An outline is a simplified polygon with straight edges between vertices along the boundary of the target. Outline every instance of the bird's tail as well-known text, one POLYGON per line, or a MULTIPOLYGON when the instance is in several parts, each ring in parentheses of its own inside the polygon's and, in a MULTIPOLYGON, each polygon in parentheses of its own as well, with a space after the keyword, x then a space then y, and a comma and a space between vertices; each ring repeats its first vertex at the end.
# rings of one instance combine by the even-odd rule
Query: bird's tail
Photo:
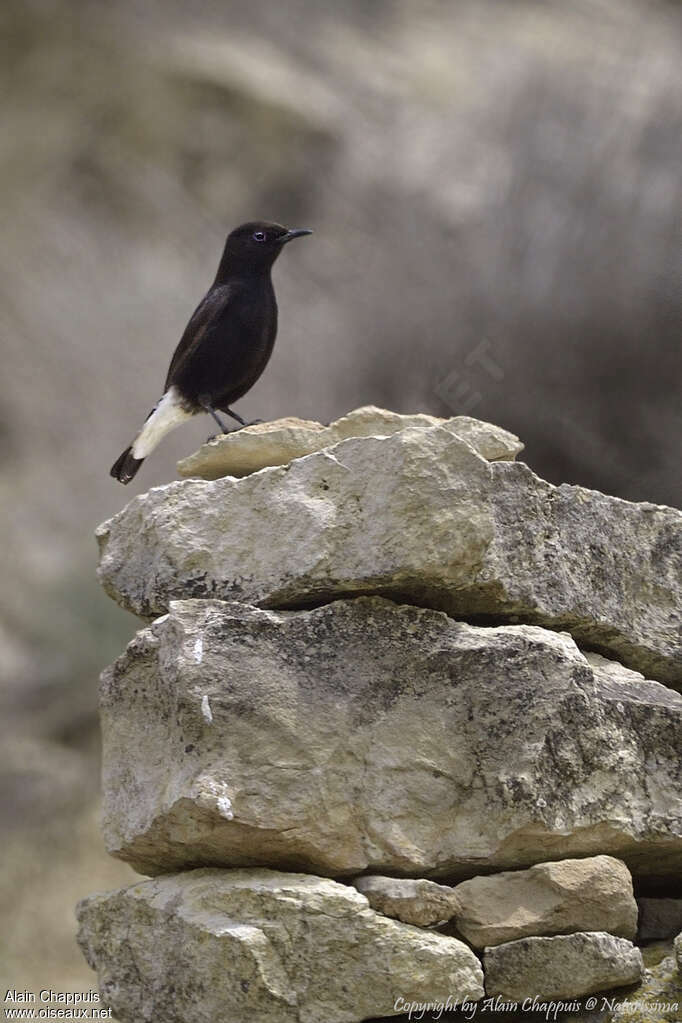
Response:
POLYGON ((132 453, 132 444, 121 454, 112 467, 109 474, 123 484, 128 484, 135 476, 143 462, 145 458, 139 459, 135 458, 132 453))
POLYGON ((111 468, 110 475, 126 485, 133 479, 146 457, 152 452, 164 436, 179 424, 191 418, 195 410, 188 409, 175 386, 171 386, 165 393, 149 414, 141 430, 131 445, 124 451, 111 468))

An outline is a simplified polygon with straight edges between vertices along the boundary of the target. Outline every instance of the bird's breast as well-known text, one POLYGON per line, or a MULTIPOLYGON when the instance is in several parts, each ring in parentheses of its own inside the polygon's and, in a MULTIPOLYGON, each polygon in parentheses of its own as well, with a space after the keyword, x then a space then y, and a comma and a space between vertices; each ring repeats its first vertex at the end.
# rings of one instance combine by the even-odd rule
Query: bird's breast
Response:
POLYGON ((195 350, 182 368, 176 382, 184 398, 192 404, 198 403, 200 397, 209 396, 215 407, 234 401, 252 387, 265 368, 273 350, 277 329, 277 307, 272 284, 241 288, 201 339, 195 350))

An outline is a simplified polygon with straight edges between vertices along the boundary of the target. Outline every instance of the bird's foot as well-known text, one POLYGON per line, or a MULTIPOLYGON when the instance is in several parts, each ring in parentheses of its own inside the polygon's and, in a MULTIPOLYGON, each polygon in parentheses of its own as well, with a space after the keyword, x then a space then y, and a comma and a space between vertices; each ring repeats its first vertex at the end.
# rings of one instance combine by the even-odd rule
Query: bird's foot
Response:
POLYGON ((207 436, 205 443, 210 443, 221 437, 238 431, 236 429, 234 430, 225 429, 221 432, 217 433, 207 436))
POLYGON ((238 432, 246 427, 264 423, 265 421, 260 418, 244 423, 231 429, 224 427, 221 433, 216 433, 211 435, 206 439, 205 443, 209 443, 222 436, 238 432))

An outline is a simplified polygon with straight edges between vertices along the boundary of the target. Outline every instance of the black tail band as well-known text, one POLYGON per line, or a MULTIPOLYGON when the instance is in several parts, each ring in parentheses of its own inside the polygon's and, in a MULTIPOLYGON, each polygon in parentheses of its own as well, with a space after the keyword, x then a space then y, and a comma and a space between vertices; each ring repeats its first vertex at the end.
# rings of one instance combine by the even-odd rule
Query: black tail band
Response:
POLYGON ((119 481, 123 484, 128 484, 134 477, 145 459, 137 459, 132 456, 132 445, 124 451, 115 462, 110 471, 110 475, 119 481))

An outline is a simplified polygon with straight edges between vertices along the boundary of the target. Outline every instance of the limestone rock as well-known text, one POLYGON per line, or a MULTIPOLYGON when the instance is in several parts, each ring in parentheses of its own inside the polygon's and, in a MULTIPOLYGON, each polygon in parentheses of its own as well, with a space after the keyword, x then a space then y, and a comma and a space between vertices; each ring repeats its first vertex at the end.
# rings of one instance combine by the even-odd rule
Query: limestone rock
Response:
POLYGON ((227 476, 242 477, 266 467, 285 465, 294 459, 319 451, 351 437, 388 436, 409 427, 427 427, 444 424, 487 460, 513 460, 524 447, 516 436, 498 427, 463 415, 447 420, 423 414, 403 415, 373 406, 366 406, 355 410, 326 426, 316 422, 293 417, 257 424, 213 438, 198 451, 178 463, 178 473, 184 477, 196 477, 212 480, 227 476))
POLYGON ((376 914, 356 889, 317 877, 264 870, 221 871, 204 869, 144 882, 116 892, 88 898, 79 905, 79 941, 89 964, 98 972, 102 999, 121 1023, 205 1023, 208 1019, 243 1023, 350 1023, 381 1014, 393 1014, 397 998, 409 1001, 445 1000, 449 996, 475 1000, 483 996, 481 963, 464 943, 449 937, 420 930, 376 914))
POLYGON ((674 953, 678 971, 682 975, 682 933, 677 935, 674 941, 674 953))
MULTIPOLYGON (((682 1017, 682 978, 677 974, 671 941, 652 944, 641 949, 644 966, 644 973, 640 983, 626 992, 619 992, 616 1005, 598 1023, 649 1023, 678 1023, 682 1017)), ((574 1023, 581 1023, 582 1016, 578 1015, 574 1023)), ((609 997, 609 1004, 613 1000, 609 997)))
POLYGON ((682 683, 680 623, 682 513, 664 507, 630 503, 572 486, 555 487, 539 479, 523 463, 485 461, 446 425, 404 429, 388 437, 351 438, 325 450, 240 479, 186 480, 153 489, 137 498, 98 531, 101 554, 100 577, 108 593, 127 608, 147 618, 165 613, 172 598, 217 597, 272 607, 299 607, 365 593, 376 593, 462 615, 539 624, 570 631, 576 640, 670 685, 682 683))
POLYGON ((662 943, 655 945, 649 945, 641 950, 644 964, 642 980, 634 986, 602 994, 596 999, 597 1005, 592 1011, 586 1008, 582 1011, 569 1011, 565 1016, 558 1016, 562 1023, 648 1023, 679 1023, 682 1016, 682 985, 676 974, 672 952, 672 943, 662 943))
POLYGON ((367 898, 371 908, 387 916, 398 919, 409 924, 425 927, 448 921, 458 910, 458 902, 452 888, 424 879, 394 878, 378 875, 364 875, 353 880, 353 886, 367 898))
MULTIPOLYGON (((682 1018, 682 977, 677 971, 673 953, 673 945, 672 941, 644 947, 641 951, 644 964, 643 976, 639 983, 596 994, 593 1001, 585 997, 580 1004, 565 1000, 565 1011, 561 1011, 557 1001, 536 1002, 535 1012, 531 1009, 535 996, 529 997, 524 1007, 524 1001, 507 1002, 490 997, 478 1003, 475 1014, 472 1008, 457 1013, 441 1012, 440 1007, 431 1013, 419 1014, 423 1023, 468 1023, 473 1019, 482 1023, 544 1023, 633 1023, 679 1023, 682 1018)), ((393 1023, 393 1017, 374 1018, 370 1023, 393 1023)), ((416 1011, 411 1019, 419 1018, 416 1011)))
POLYGON ((528 937, 486 949, 484 957, 485 985, 487 994, 511 1001, 522 1001, 527 998, 550 999, 572 999, 588 994, 635 983, 641 979, 643 968, 641 952, 629 941, 603 932, 580 932, 574 934, 549 937, 528 937))
POLYGON ((623 670, 616 686, 607 673, 591 666, 569 636, 530 626, 479 627, 452 620, 441 612, 404 606, 376 597, 342 601, 305 611, 265 611, 234 602, 197 600, 172 603, 170 613, 139 632, 122 657, 103 675, 101 691, 105 839, 109 850, 148 875, 198 865, 264 865, 340 877, 367 872, 450 879, 556 859, 605 853, 620 857, 642 878, 677 874, 682 866, 681 694, 623 670))
POLYGON ((642 942, 657 941, 672 938, 682 930, 682 898, 652 898, 642 897, 637 900, 639 908, 638 940, 642 942))
POLYGON ((460 906, 456 921, 458 932, 475 947, 492 946, 524 937, 599 930, 630 939, 635 937, 638 913, 629 871, 622 862, 609 856, 600 855, 594 857, 539 863, 526 870, 476 877, 459 884, 454 891, 460 906))

